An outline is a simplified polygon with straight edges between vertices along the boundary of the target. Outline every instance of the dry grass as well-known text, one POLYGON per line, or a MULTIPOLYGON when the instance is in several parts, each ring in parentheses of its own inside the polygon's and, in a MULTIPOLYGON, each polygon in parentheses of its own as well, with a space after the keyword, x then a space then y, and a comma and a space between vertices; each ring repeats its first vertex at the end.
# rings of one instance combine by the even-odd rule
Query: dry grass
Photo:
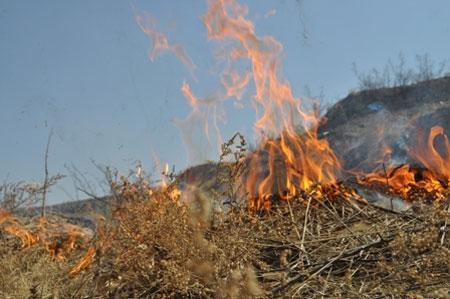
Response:
POLYGON ((448 201, 430 205, 416 204, 414 214, 396 214, 357 202, 321 196, 320 200, 309 194, 305 194, 289 203, 274 204, 270 211, 262 213, 251 213, 242 207, 232 207, 226 212, 215 209, 210 199, 200 192, 192 192, 189 202, 183 203, 170 199, 170 190, 149 191, 148 187, 128 185, 117 187, 120 195, 111 216, 99 225, 99 230, 91 245, 96 247, 92 265, 75 275, 68 274, 87 251, 87 246, 68 254, 63 262, 54 260, 39 246, 21 249, 19 241, 3 233, 0 254, 0 297, 5 298, 184 298, 225 298, 324 297, 363 298, 401 297, 418 298, 449 298, 450 280, 450 213, 448 201))
POLYGON ((66 261, 60 262, 51 257, 44 248, 36 246, 25 249, 21 249, 19 240, 14 240, 2 234, 1 238, 0 255, 1 259, 0 266, 0 298, 70 298, 87 295, 84 282, 85 278, 81 276, 77 277, 69 277, 67 274, 70 269, 70 260, 76 260, 80 254, 68 256, 66 261))

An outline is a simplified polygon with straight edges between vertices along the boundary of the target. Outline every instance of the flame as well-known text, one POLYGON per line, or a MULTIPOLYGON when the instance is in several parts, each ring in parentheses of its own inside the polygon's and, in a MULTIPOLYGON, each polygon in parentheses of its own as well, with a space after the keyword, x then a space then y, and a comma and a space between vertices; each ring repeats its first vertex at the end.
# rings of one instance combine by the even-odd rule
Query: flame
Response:
MULTIPOLYGON (((276 188, 276 195, 286 199, 296 195, 298 189, 307 189, 316 183, 327 184, 334 184, 340 168, 340 163, 326 140, 320 140, 317 136, 318 118, 316 112, 306 112, 301 109, 301 100, 293 95, 289 82, 280 78, 282 46, 277 40, 270 36, 258 37, 255 33, 254 24, 246 18, 247 7, 239 4, 233 0, 220 0, 216 1, 208 1, 209 9, 203 19, 210 39, 219 40, 230 39, 237 42, 237 46, 230 51, 228 55, 231 61, 247 57, 251 64, 251 76, 256 89, 254 98, 257 115, 255 126, 256 138, 261 142, 261 150, 257 153, 251 155, 249 164, 250 170, 244 183, 249 198, 257 200, 250 200, 249 205, 252 209, 271 206, 267 200, 276 188), (262 167, 268 167, 267 173, 257 170, 262 167), (281 176, 276 172, 279 168, 284 169, 281 176), (299 135, 300 130, 305 132, 299 135)), ((235 95, 237 90, 241 90, 248 80, 240 80, 231 81, 223 85, 230 95, 235 95)), ((247 78, 242 76, 237 78, 247 78)))
MULTIPOLYGON (((247 18, 248 8, 234 0, 208 0, 208 9, 202 20, 206 28, 209 39, 221 42, 226 41, 224 48, 215 57, 227 60, 227 64, 220 76, 221 88, 210 96, 201 98, 196 96, 187 82, 182 83, 181 92, 193 110, 185 120, 176 120, 176 126, 180 129, 184 143, 188 150, 189 163, 203 162, 208 154, 205 150, 204 137, 206 141, 207 152, 215 144, 219 149, 222 139, 218 124, 222 119, 222 103, 232 97, 240 101, 245 94, 246 89, 252 82, 255 90, 252 103, 256 111, 256 120, 254 126, 255 138, 260 147, 246 158, 246 172, 239 178, 244 187, 243 195, 248 198, 248 206, 252 209, 269 209, 273 196, 286 201, 295 197, 302 191, 317 190, 316 186, 334 186, 341 172, 341 163, 325 139, 319 139, 317 132, 321 120, 315 103, 304 103, 301 98, 295 96, 289 82, 281 76, 283 47, 276 39, 270 36, 258 36, 255 32, 254 24, 247 18), (250 68, 242 72, 242 63, 244 59, 250 68)), ((450 148, 448 139, 440 126, 432 127, 428 138, 421 138, 416 147, 410 150, 409 155, 427 169, 422 171, 410 165, 396 165, 391 162, 392 149, 383 141, 387 134, 384 127, 374 133, 374 137, 380 140, 380 159, 377 161, 371 157, 370 161, 365 161, 350 173, 356 173, 360 183, 383 185, 389 190, 407 197, 411 190, 419 188, 442 196, 450 181, 450 148), (438 149, 435 144, 438 138, 443 139, 443 148, 438 149), (372 173, 362 173, 361 169, 373 168, 372 173)), ((173 51, 187 66, 194 66, 184 51, 179 51, 168 43, 167 37, 153 29, 155 22, 151 15, 136 16, 139 26, 153 41, 153 48, 149 54, 151 61, 163 50, 173 51)), ((180 191, 175 188, 169 197, 179 199, 180 191)))
POLYGON ((74 275, 87 268, 91 265, 94 259, 96 254, 96 248, 91 246, 86 253, 82 259, 73 267, 69 273, 70 275, 74 275))
POLYGON ((9 212, 0 209, 0 225, 3 226, 5 231, 17 237, 21 240, 23 249, 30 247, 38 241, 38 238, 34 236, 31 232, 24 228, 20 224, 16 218, 12 216, 9 212))
POLYGON ((248 84, 251 79, 251 73, 247 72, 243 75, 236 71, 231 68, 228 68, 224 70, 221 78, 221 82, 226 91, 226 95, 229 97, 235 97, 239 100, 241 99, 246 88, 248 84))
MULTIPOLYGON (((96 217, 96 237, 94 242, 90 245, 87 251, 84 255, 78 262, 69 272, 70 275, 75 275, 83 270, 88 268, 93 262, 97 254, 101 254, 105 249, 109 247, 110 241, 114 238, 114 234, 112 233, 111 228, 106 225, 105 221, 106 221, 105 217, 97 214, 96 217)), ((120 209, 114 212, 114 218, 119 221, 123 220, 124 215, 120 209)), ((147 192, 146 196, 152 197, 147 192)))
POLYGON ((74 249, 77 241, 88 237, 83 229, 75 225, 67 224, 49 223, 46 217, 39 218, 37 225, 31 224, 30 223, 31 229, 25 229, 14 216, 4 210, 0 210, 0 226, 3 226, 3 230, 19 238, 22 243, 22 248, 28 248, 36 244, 41 244, 49 253, 52 257, 58 260, 64 260, 66 254, 74 249))
POLYGON ((87 237, 86 233, 79 227, 75 225, 64 223, 50 223, 47 218, 41 216, 37 229, 37 235, 44 246, 51 256, 58 260, 64 260, 67 253, 68 253, 74 249, 76 244, 77 240, 82 240, 87 237))
POLYGON ((424 166, 432 173, 448 183, 450 183, 450 144, 447 136, 444 132, 443 128, 439 126, 435 126, 430 129, 428 137, 425 144, 425 138, 420 138, 417 146, 410 150, 410 155, 424 166), (440 135, 443 139, 443 147, 441 152, 435 147, 436 140, 440 135))
POLYGON ((185 50, 183 46, 179 44, 171 45, 168 40, 167 36, 160 32, 155 29, 156 25, 156 19, 152 16, 149 13, 145 12, 140 15, 136 13, 135 9, 135 18, 137 23, 143 32, 152 40, 153 44, 152 48, 149 52, 148 56, 151 61, 155 61, 156 57, 162 53, 166 51, 171 52, 184 64, 193 76, 194 71, 196 66, 190 57, 185 50))
POLYGON ((219 123, 224 121, 223 104, 227 97, 220 91, 214 93, 206 97, 202 98, 197 97, 193 92, 189 84, 185 81, 181 88, 182 93, 192 109, 191 113, 184 119, 176 119, 175 124, 180 131, 188 156, 188 164, 193 165, 206 161, 209 157, 210 152, 215 148, 218 150, 223 142, 221 131, 219 127, 219 123))
MULTIPOLYGON (((359 182, 364 184, 379 185, 385 185, 392 192, 402 195, 403 198, 408 199, 409 192, 414 189, 422 189, 429 193, 433 193, 435 199, 442 199, 446 188, 450 183, 450 146, 447 135, 444 132, 443 128, 439 126, 435 126, 431 128, 427 138, 419 129, 415 144, 409 149, 408 153, 411 158, 426 169, 420 169, 407 164, 398 166, 396 165, 389 165, 383 169, 377 169, 371 173, 365 175, 359 182), (438 150, 435 144, 439 135, 442 139, 442 149, 438 150)), ((384 152, 385 156, 384 161, 389 160, 387 157, 393 152, 389 147, 384 147, 384 152)))

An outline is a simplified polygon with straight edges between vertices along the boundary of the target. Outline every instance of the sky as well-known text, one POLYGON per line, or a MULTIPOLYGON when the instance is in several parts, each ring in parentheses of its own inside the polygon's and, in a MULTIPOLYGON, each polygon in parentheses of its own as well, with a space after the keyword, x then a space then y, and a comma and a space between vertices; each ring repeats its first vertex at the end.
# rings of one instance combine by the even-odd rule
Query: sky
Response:
MULTIPOLYGON (((49 193, 49 203, 85 198, 77 189, 72 175, 74 168, 95 184, 102 182, 102 175, 95 165, 113 166, 125 174, 139 162, 150 172, 157 161, 174 165, 179 171, 187 166, 187 155, 175 122, 188 116, 191 109, 181 93, 182 84, 187 81, 196 95, 205 96, 214 93, 219 84, 218 69, 220 65, 214 58, 218 44, 207 40, 206 30, 200 18, 207 11, 206 1, 198 0, 171 1, 155 0, 135 1, 109 0, 49 1, 0 0, 0 181, 42 181, 44 176, 44 154, 48 136, 53 131, 48 160, 50 173, 68 175, 49 193), (193 75, 172 53, 162 53, 152 63, 147 56, 153 42, 140 30, 134 15, 145 11, 156 19, 156 29, 167 35, 171 44, 181 44, 197 67, 193 75)), ((428 54, 434 61, 439 62, 450 58, 450 1, 388 0, 302 0, 251 0, 239 2, 249 5, 248 19, 253 20, 258 36, 271 35, 283 44, 283 78, 289 80, 296 96, 312 96, 321 98, 323 106, 329 106, 359 86, 352 69, 353 62, 360 71, 383 67, 389 59, 395 60, 401 52, 412 66, 416 55, 428 54)), ((226 140, 239 130, 252 142, 252 125, 256 117, 247 100, 244 109, 234 109, 231 101, 226 107, 226 120, 220 127, 226 140)), ((214 151, 207 153, 209 159, 218 159, 214 151)))

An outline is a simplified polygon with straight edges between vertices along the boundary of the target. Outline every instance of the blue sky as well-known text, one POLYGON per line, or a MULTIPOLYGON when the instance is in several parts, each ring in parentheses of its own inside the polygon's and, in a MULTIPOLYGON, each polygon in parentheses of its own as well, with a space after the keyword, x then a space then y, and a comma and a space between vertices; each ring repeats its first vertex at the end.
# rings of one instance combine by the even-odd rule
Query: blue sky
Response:
MULTIPOLYGON (((186 166, 186 154, 178 131, 172 121, 188 116, 190 109, 180 91, 183 82, 188 81, 195 94, 202 96, 212 93, 218 87, 217 62, 212 58, 217 45, 207 41, 206 31, 199 17, 206 12, 206 3, 200 0, 182 1, 128 1, 116 0, 42 1, 0 0, 0 181, 41 180, 43 176, 43 159, 46 142, 50 129, 54 131, 49 160, 50 172, 68 174, 66 166, 74 165, 94 181, 102 177, 90 160, 100 164, 113 166, 124 172, 133 167, 138 159, 149 170, 154 163, 153 156, 176 165, 179 170, 186 166), (134 19, 133 8, 137 11, 146 11, 156 18, 158 30, 168 35, 170 43, 181 43, 196 65, 195 81, 179 60, 169 53, 160 55, 153 63, 149 61, 147 53, 152 44, 148 37, 140 30, 134 19)), ((421 1, 415 0, 379 1, 345 0, 312 0, 296 1, 255 0, 242 2, 249 6, 249 18, 254 22, 258 35, 272 35, 284 45, 283 77, 289 80, 297 97, 303 94, 307 85, 314 95, 323 90, 325 104, 331 104, 359 85, 352 71, 352 62, 362 71, 383 66, 390 58, 394 60, 401 51, 411 64, 416 54, 428 53, 433 60, 440 61, 450 58, 450 2, 446 0, 421 1), (277 12, 267 19, 263 16, 274 8, 277 12)), ((241 110, 231 109, 231 103, 227 109, 227 122, 222 127, 224 138, 228 137, 238 130, 251 137, 254 114, 250 108, 241 110)), ((50 194, 50 202, 58 202, 78 198, 70 177, 65 179, 50 194)))

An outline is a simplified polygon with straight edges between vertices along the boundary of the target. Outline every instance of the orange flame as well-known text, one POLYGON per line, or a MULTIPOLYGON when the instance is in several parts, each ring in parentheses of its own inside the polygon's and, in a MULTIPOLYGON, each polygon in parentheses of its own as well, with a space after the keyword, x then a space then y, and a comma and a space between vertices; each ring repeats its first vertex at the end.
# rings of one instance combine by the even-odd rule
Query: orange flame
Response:
POLYGON ((219 92, 214 93, 206 97, 202 98, 197 97, 192 91, 190 85, 185 81, 181 88, 182 93, 193 110, 185 119, 179 120, 175 120, 175 124, 181 132, 182 139, 187 151, 189 164, 193 165, 207 160, 210 152, 215 148, 218 150, 223 141, 219 124, 223 119, 222 104, 226 97, 219 92))
POLYGON ((30 247, 38 241, 38 238, 34 236, 31 232, 22 227, 19 223, 17 219, 12 216, 9 212, 0 209, 0 225, 4 226, 4 230, 9 233, 16 236, 20 239, 22 243, 22 247, 25 248, 30 247))
POLYGON ((87 268, 91 265, 95 256, 96 252, 96 251, 95 247, 89 247, 88 251, 86 253, 82 259, 73 267, 69 273, 70 275, 74 275, 87 268))
POLYGON ((81 240, 86 237, 86 233, 79 227, 75 225, 64 223, 66 224, 56 223, 49 223, 47 218, 44 217, 39 219, 37 234, 41 242, 44 246, 51 256, 58 260, 65 260, 65 255, 74 249, 76 244, 77 240, 81 240))
POLYGON ((150 60, 153 62, 157 56, 166 51, 172 52, 187 68, 191 72, 192 76, 196 66, 190 57, 186 52, 183 46, 179 44, 171 45, 168 40, 167 36, 160 32, 155 29, 156 25, 156 19, 146 12, 140 15, 136 14, 136 21, 143 32, 152 40, 153 44, 152 49, 150 50, 148 55, 150 60))
MULTIPOLYGON (((279 196, 286 199, 295 195, 298 189, 308 189, 315 183, 330 184, 336 183, 336 176, 340 168, 340 163, 328 144, 327 140, 319 140, 316 132, 318 124, 317 114, 313 112, 304 112, 301 108, 301 100, 293 95, 289 82, 280 78, 282 45, 271 36, 258 37, 255 32, 253 23, 246 19, 247 7, 239 4, 233 0, 208 1, 209 9, 203 19, 210 39, 221 40, 228 38, 237 42, 237 46, 229 54, 230 60, 236 60, 244 57, 250 60, 252 69, 251 74, 256 90, 254 99, 256 104, 257 116, 255 127, 257 138, 261 143, 262 150, 250 157, 250 170, 245 183, 247 195, 251 198, 257 198, 256 202, 250 200, 249 205, 252 209, 270 206, 264 199, 271 196, 275 187, 279 196), (285 169, 285 176, 282 182, 276 172, 280 167, 285 169), (268 167, 268 173, 261 176, 257 169, 261 167, 268 167), (304 134, 299 134, 299 129, 303 130, 304 134), (277 135, 281 138, 274 139, 277 135)), ((236 90, 241 90, 243 85, 248 80, 235 80, 238 85, 224 84, 230 95, 236 94, 236 90)))
POLYGON ((421 163, 430 171, 448 183, 450 182, 450 144, 447 136, 444 132, 443 128, 439 126, 432 127, 428 136, 427 142, 425 143, 425 138, 420 138, 417 146, 413 148, 410 152, 411 156, 421 163), (436 147, 435 144, 436 140, 440 135, 443 140, 442 149, 441 153, 436 147))
POLYGON ((39 219, 38 225, 29 225, 33 227, 30 230, 23 228, 19 221, 8 212, 0 209, 0 226, 2 226, 5 231, 17 237, 21 240, 23 248, 28 248, 36 244, 41 244, 49 253, 53 257, 58 260, 64 260, 67 253, 74 249, 77 241, 81 240, 87 236, 83 229, 75 225, 67 224, 63 224, 49 223, 47 219, 43 217, 39 219))
MULTIPOLYGON (((360 182, 363 183, 383 185, 387 186, 390 190, 403 196, 403 198, 408 199, 408 194, 411 189, 416 188, 422 189, 429 193, 434 193, 435 199, 442 199, 445 189, 450 183, 450 145, 442 127, 438 126, 434 126, 430 130, 428 137, 424 137, 423 132, 419 131, 416 144, 407 152, 412 158, 423 166, 426 170, 421 170, 414 168, 407 164, 399 166, 392 165, 388 165, 386 169, 381 170, 379 169, 366 175, 360 182), (437 149, 436 144, 438 136, 442 137, 441 150, 437 149)), ((384 152, 386 156, 391 155, 391 150, 388 149, 384 152)))

